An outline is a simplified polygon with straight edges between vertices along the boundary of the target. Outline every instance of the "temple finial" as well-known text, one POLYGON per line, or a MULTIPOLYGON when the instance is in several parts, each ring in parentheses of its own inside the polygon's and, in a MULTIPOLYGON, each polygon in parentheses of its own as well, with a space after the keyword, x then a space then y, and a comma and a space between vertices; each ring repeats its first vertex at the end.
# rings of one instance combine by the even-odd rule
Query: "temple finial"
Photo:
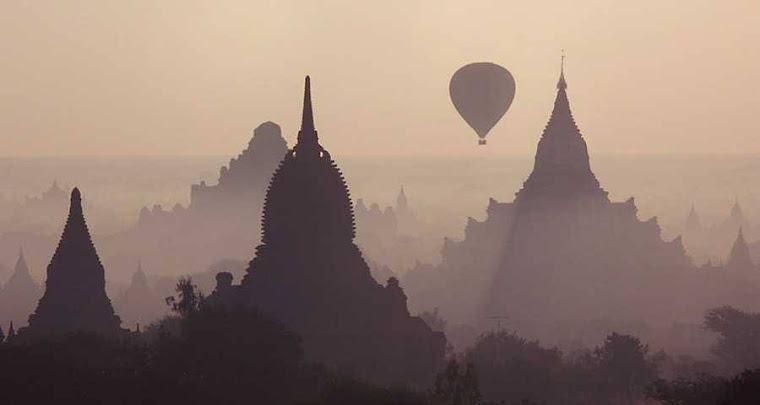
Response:
POLYGON ((72 190, 71 195, 70 214, 82 214, 81 194, 78 188, 76 187, 72 190))
POLYGON ((566 50, 562 49, 561 58, 561 69, 560 76, 559 80, 557 84, 557 89, 562 90, 566 89, 567 88, 567 84, 564 75, 564 66, 565 56, 565 51, 566 50))
POLYGON ((301 128, 298 134, 297 144, 295 149, 299 155, 313 155, 318 154, 321 149, 318 143, 318 136, 314 125, 312 104, 310 82, 310 77, 306 75, 305 82, 302 119, 301 128))
POLYGON ((303 110, 301 128, 301 132, 308 131, 314 131, 315 127, 314 126, 312 104, 311 98, 310 81, 310 77, 306 75, 305 82, 304 97, 303 106, 303 110))

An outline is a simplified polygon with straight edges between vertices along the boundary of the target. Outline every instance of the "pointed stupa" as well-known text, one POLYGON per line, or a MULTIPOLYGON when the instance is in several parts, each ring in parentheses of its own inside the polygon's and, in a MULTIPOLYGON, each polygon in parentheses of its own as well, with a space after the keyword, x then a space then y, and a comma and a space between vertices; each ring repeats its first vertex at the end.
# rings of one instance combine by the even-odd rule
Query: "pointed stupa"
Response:
POLYGON ((691 207, 684 224, 684 228, 687 230, 695 230, 701 228, 701 220, 695 208, 694 202, 693 204, 692 202, 691 207))
POLYGON ((16 336, 16 332, 14 326, 13 321, 11 321, 6 340, 6 343, 13 343, 15 340, 16 336))
POLYGON ((603 190, 591 169, 587 145, 573 118, 566 90, 567 86, 564 73, 564 54, 560 75, 557 85, 557 93, 552 113, 538 144, 533 171, 525 182, 523 188, 516 195, 516 203, 530 202, 532 206, 547 204, 562 204, 581 200, 586 201, 608 202, 607 192, 603 190))
POLYGON ((262 240, 242 282, 238 289, 241 299, 283 322, 302 336, 307 358, 356 371, 362 377, 372 380, 383 380, 389 377, 414 381, 436 368, 443 357, 446 338, 433 332, 417 318, 410 317, 406 307, 406 299, 398 293, 397 286, 383 287, 374 280, 362 255, 355 243, 354 215, 348 188, 340 171, 326 150, 320 145, 314 125, 310 80, 306 77, 301 128, 298 134, 298 143, 286 155, 271 180, 264 206, 262 222, 262 240), (383 342, 382 348, 373 342, 383 342), (390 377, 388 370, 396 370, 390 377), (405 367, 414 363, 416 368, 405 367))
POLYGON ((737 197, 735 200, 734 204, 730 212, 730 218, 735 221, 739 221, 740 222, 744 220, 744 216, 742 208, 737 197))
POLYGON ((407 195, 405 193, 404 186, 402 185, 399 193, 396 200, 396 211, 399 213, 403 213, 409 210, 407 195))
POLYGON ((288 152, 271 179, 264 205, 262 227, 262 241, 266 244, 285 241, 289 244, 298 243, 327 243, 332 244, 351 243, 355 235, 353 209, 348 190, 342 174, 331 158, 329 153, 320 145, 314 125, 309 76, 305 81, 302 121, 297 143, 293 149, 288 152))
POLYGON ((57 248, 48 266, 45 292, 39 302, 35 313, 29 316, 29 327, 23 332, 33 335, 62 332, 83 331, 90 331, 109 334, 119 332, 120 318, 115 315, 110 301, 105 290, 105 272, 92 241, 83 215, 81 194, 75 187, 71 193, 71 199, 69 215, 57 248))
POLYGON ((733 245, 726 263, 726 269, 735 272, 751 272, 754 270, 755 266, 751 258, 748 245, 744 237, 742 228, 740 228, 736 239, 733 245))
POLYGON ((20 248, 18 257, 14 271, 4 287, 0 297, 0 311, 6 320, 16 321, 17 325, 25 325, 29 315, 34 309, 40 297, 41 292, 39 286, 31 276, 22 248, 20 248))
POLYGON ((143 324, 147 324, 161 317, 166 312, 166 308, 162 299, 156 296, 148 283, 148 279, 142 265, 142 261, 138 260, 137 268, 131 279, 131 282, 128 288, 116 297, 115 305, 122 320, 125 325, 143 324))
POLYGON ((137 270, 133 275, 131 281, 131 287, 135 288, 144 289, 148 289, 148 284, 147 277, 143 270, 142 266, 141 261, 138 260, 137 270))
POLYGON ((27 293, 38 292, 39 287, 31 276, 30 272, 25 259, 23 248, 19 248, 19 255, 12 275, 5 286, 6 292, 21 291, 27 293))

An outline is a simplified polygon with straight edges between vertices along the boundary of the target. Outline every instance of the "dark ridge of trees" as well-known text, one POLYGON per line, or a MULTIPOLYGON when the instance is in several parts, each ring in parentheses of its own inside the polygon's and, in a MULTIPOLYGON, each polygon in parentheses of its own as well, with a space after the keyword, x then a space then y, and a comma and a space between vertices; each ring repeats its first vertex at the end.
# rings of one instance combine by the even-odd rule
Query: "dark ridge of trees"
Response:
POLYGON ((103 404, 156 404, 161 403, 206 404, 332 404, 336 403, 387 404, 423 404, 426 396, 401 388, 379 388, 336 373, 322 366, 305 362, 299 336, 285 328, 282 323, 264 315, 256 309, 218 305, 198 292, 190 279, 184 279, 177 286, 178 297, 167 300, 177 313, 151 326, 145 332, 117 338, 92 332, 53 334, 33 340, 0 343, 0 379, 3 383, 0 404, 50 403, 103 404))
MULTIPOLYGON (((538 341, 526 339, 512 332, 500 331, 482 335, 471 348, 450 357, 426 392, 403 386, 380 387, 324 366, 305 361, 300 337, 276 320, 251 307, 222 305, 212 298, 204 297, 189 278, 180 280, 176 287, 177 296, 168 298, 174 314, 148 327, 144 333, 114 336, 87 332, 53 334, 36 339, 0 341, 0 379, 2 386, 0 405, 27 403, 134 404, 181 403, 190 405, 215 403, 224 404, 322 405, 345 404, 380 405, 457 405, 628 404, 642 403, 648 399, 664 405, 739 405, 760 403, 760 369, 747 370, 731 378, 712 376, 700 372, 710 368, 695 359, 671 359, 662 353, 650 354, 647 345, 634 336, 615 333, 608 335, 600 346, 572 358, 564 357, 558 349, 543 347, 538 341), (676 377, 671 380, 658 379, 658 367, 668 362, 676 377)), ((707 312, 705 326, 726 332, 717 344, 728 359, 735 359, 736 351, 749 347, 756 318, 731 308, 719 308, 707 312)))
POLYGON ((742 370, 760 368, 760 314, 744 312, 728 306, 708 310, 705 316, 704 327, 709 330, 719 334, 719 338, 710 351, 720 360, 725 371, 732 374, 742 370))
POLYGON ((665 405, 751 405, 760 403, 760 369, 745 370, 745 371, 729 379, 727 378, 704 375, 691 379, 680 379, 672 381, 659 380, 650 388, 649 397, 656 400, 665 405))
POLYGON ((602 345, 571 360, 564 357, 558 349, 542 347, 538 341, 525 339, 512 332, 500 331, 482 335, 474 345, 463 353, 463 361, 471 363, 477 376, 478 386, 484 400, 494 403, 512 404, 599 403, 624 403, 644 398, 647 387, 657 379, 657 369, 654 356, 649 355, 647 346, 636 337, 614 333, 608 335, 602 345))

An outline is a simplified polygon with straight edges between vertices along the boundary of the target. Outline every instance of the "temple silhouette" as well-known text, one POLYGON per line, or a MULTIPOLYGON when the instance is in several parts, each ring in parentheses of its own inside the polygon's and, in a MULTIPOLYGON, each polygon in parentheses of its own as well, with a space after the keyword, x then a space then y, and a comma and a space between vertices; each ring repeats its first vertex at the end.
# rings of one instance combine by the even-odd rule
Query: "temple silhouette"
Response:
POLYGON ((588 322, 589 318, 634 324, 641 319, 662 319, 653 305, 641 305, 649 301, 663 300, 663 305, 670 305, 671 296, 657 288, 675 272, 693 269, 679 236, 671 241, 663 241, 656 217, 645 221, 639 221, 633 197, 623 202, 612 202, 592 171, 587 146, 571 112, 563 66, 561 70, 552 113, 538 144, 533 170, 512 202, 503 203, 490 199, 485 220, 468 219, 464 241, 445 239, 442 251, 442 263, 433 271, 410 271, 405 280, 414 299, 414 310, 428 310, 439 306, 444 318, 455 324, 487 324, 491 318, 509 316, 511 328, 516 328, 530 336, 562 338, 573 334, 571 323, 588 322), (563 334, 549 331, 564 323, 563 334))
POLYGON ((264 122, 254 129, 252 137, 244 150, 227 165, 220 168, 217 184, 210 185, 203 182, 190 186, 190 203, 186 206, 177 203, 169 210, 158 204, 140 209, 137 222, 133 228, 105 239, 101 249, 104 259, 115 271, 124 274, 133 273, 135 257, 140 257, 159 273, 176 275, 201 272, 221 259, 249 260, 250 246, 256 246, 260 241, 260 234, 250 232, 250 228, 259 226, 264 197, 271 177, 287 150, 287 144, 278 125, 272 122, 264 122))
POLYGON ((742 228, 740 228, 736 239, 732 247, 725 265, 726 270, 734 273, 748 275, 753 275, 758 272, 758 271, 750 255, 750 250, 743 233, 742 228))
MULTIPOLYGON (((730 255, 738 234, 741 232, 743 238, 754 241, 760 234, 760 229, 750 222, 743 209, 737 197, 723 220, 714 224, 708 224, 703 221, 693 204, 685 219, 677 230, 682 234, 685 248, 687 252, 697 263, 718 262, 730 255)), ((755 242, 749 244, 749 252, 756 261, 760 256, 760 246, 755 242)))
POLYGON ((105 271, 101 263, 84 218, 80 191, 75 187, 71 193, 70 211, 58 246, 48 266, 45 292, 40 300, 34 313, 29 316, 29 326, 19 330, 19 336, 36 336, 54 333, 61 333, 81 331, 87 331, 105 334, 115 334, 120 332, 120 318, 115 314, 110 301, 105 291, 105 271))
POLYGON ((281 321, 302 335, 306 356, 378 382, 405 381, 425 381, 443 360, 446 339, 442 333, 432 331, 421 318, 410 316, 406 303, 406 297, 397 280, 391 277, 383 287, 374 280, 354 240, 355 234, 354 215, 348 188, 340 171, 327 150, 320 145, 314 124, 311 98, 310 79, 306 77, 302 121, 297 143, 287 154, 272 178, 267 192, 262 219, 262 239, 240 285, 232 286, 232 277, 227 273, 219 274, 217 288, 211 298, 227 302, 235 301, 255 306, 281 321))
POLYGON ((137 269, 133 275, 130 284, 127 289, 117 296, 114 304, 124 324, 132 326, 141 325, 146 325, 166 314, 167 310, 163 297, 156 294, 154 290, 149 284, 148 279, 143 269, 142 263, 138 261, 137 269))
POLYGON ((34 309, 40 297, 40 288, 31 275, 24 254, 23 249, 20 249, 17 261, 15 265, 13 273, 0 292, 0 317, 4 326, 9 322, 15 323, 16 326, 23 326, 27 323, 28 316, 34 309))

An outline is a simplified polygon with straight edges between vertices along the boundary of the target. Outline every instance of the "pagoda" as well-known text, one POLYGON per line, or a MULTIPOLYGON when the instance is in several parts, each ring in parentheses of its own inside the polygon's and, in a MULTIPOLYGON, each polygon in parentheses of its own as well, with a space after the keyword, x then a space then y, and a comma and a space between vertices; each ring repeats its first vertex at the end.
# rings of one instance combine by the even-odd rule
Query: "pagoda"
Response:
MULTIPOLYGON (((371 276, 368 266, 354 241, 355 233, 354 216, 348 188, 342 174, 326 149, 321 146, 314 124, 309 76, 306 77, 301 127, 296 144, 286 155, 271 180, 263 209, 262 240, 240 286, 235 286, 241 299, 282 321, 302 336, 306 355, 312 359, 323 362, 377 382, 406 381, 420 382, 430 378, 443 359, 445 339, 442 333, 432 331, 420 318, 411 316, 406 305, 406 297, 397 280, 389 279, 386 286, 379 285, 371 276)), ((218 288, 231 294, 228 280, 218 288)))
POLYGON ((71 200, 69 214, 59 243, 47 269, 46 288, 35 312, 29 316, 29 327, 19 330, 20 335, 26 334, 35 336, 52 333, 61 333, 81 331, 95 332, 105 334, 113 334, 120 331, 120 318, 115 314, 110 301, 105 291, 105 272, 91 239, 82 210, 82 201, 80 191, 75 187, 71 193, 71 200))
POLYGON ((692 202, 689 213, 686 218, 684 225, 684 231, 694 231, 702 228, 701 218, 696 211, 695 206, 692 202))
POLYGON ((755 265, 752 260, 747 242, 744 237, 742 228, 740 228, 737 237, 733 244, 724 268, 728 271, 736 273, 752 274, 755 269, 755 265))
POLYGON ((633 198, 620 202, 612 202, 592 171, 587 146, 571 112, 563 63, 551 115, 538 143, 533 169, 512 203, 489 200, 484 221, 468 218, 463 241, 445 239, 442 251, 442 262, 432 271, 410 271, 404 281, 413 299, 412 306, 419 311, 439 307, 442 315, 451 324, 472 325, 484 329, 492 327, 488 320, 508 316, 512 327, 527 335, 547 340, 583 338, 574 335, 570 325, 580 326, 590 318, 612 323, 663 317, 646 302, 660 299, 670 305, 668 290, 654 291, 650 285, 662 285, 663 275, 692 268, 680 237, 664 242, 656 217, 641 222, 633 198), (564 335, 556 330, 561 323, 564 335))
POLYGON ((166 312, 166 306, 163 300, 156 295, 148 283, 148 279, 143 269, 141 261, 138 261, 137 269, 133 275, 129 287, 116 298, 115 305, 123 321, 128 325, 147 325, 151 322, 157 319, 166 312))
POLYGON ((24 325, 30 312, 34 310, 36 304, 40 297, 40 290, 39 285, 35 282, 30 273, 24 254, 23 249, 20 249, 18 258, 13 273, 3 288, 0 298, 4 320, 10 320, 18 325, 24 325))

